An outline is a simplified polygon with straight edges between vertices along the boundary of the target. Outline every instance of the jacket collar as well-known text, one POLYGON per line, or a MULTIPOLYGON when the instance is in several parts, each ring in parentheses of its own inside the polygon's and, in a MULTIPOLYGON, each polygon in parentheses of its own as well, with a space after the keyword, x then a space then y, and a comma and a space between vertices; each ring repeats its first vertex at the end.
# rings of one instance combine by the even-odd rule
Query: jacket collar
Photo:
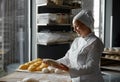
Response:
POLYGON ((87 36, 82 39, 85 39, 86 41, 92 36, 94 36, 94 32, 91 33, 87 35, 87 36))

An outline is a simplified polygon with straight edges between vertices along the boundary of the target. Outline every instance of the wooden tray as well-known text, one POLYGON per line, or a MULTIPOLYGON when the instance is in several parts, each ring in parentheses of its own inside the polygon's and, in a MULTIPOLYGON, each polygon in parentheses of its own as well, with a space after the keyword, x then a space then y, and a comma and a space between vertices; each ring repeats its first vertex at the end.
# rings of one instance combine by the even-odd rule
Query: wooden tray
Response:
POLYGON ((16 69, 17 72, 23 72, 30 73, 34 73, 47 74, 53 73, 56 74, 64 74, 69 72, 63 71, 61 73, 57 73, 51 72, 45 73, 41 71, 36 71, 30 72, 32 71, 24 70, 16 69))

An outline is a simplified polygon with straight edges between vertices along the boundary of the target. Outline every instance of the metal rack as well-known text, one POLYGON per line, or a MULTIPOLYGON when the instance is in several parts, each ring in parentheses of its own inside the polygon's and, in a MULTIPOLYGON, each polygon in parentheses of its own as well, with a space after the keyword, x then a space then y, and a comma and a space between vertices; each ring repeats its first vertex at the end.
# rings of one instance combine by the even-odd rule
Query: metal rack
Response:
POLYGON ((120 53, 119 52, 111 51, 112 52, 108 51, 104 51, 102 54, 101 63, 101 67, 104 71, 104 69, 113 71, 117 71, 120 72, 120 53))
MULTIPOLYGON (((44 41, 40 39, 42 38, 37 34, 44 32, 43 33, 46 31, 49 31, 51 33, 56 33, 56 34, 60 32, 62 33, 66 33, 70 34, 72 32, 71 23, 71 16, 72 12, 70 11, 74 8, 73 7, 71 7, 73 2, 70 1, 72 0, 68 0, 69 4, 68 4, 63 0, 54 0, 56 1, 51 0, 47 1, 48 0, 36 0, 36 2, 34 2, 34 0, 33 1, 33 9, 32 13, 33 12, 32 35, 32 59, 39 58, 37 57, 46 58, 50 58, 57 59, 64 56, 67 50, 69 49, 70 45, 70 43, 74 40, 59 41, 47 42, 45 43, 39 42, 40 41, 44 41), (61 3, 57 4, 56 5, 57 1, 64 1, 61 3), (38 41, 38 37, 39 39, 39 41, 38 41), (43 43, 45 44, 44 46, 43 43), (67 19, 67 23, 66 21, 67 19), (55 19, 52 19, 53 18, 55 19), (63 22, 60 22, 61 21, 63 22)), ((76 2, 81 1, 79 0, 75 0, 76 2)), ((79 7, 80 9, 80 4, 79 7)), ((76 7, 74 6, 75 9, 76 7)))

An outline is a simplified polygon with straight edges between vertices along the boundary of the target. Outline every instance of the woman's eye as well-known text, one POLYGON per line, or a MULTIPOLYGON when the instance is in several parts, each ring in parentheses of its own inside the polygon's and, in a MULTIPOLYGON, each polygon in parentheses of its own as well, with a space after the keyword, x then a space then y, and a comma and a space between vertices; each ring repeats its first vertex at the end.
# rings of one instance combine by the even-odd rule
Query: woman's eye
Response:
POLYGON ((79 27, 77 26, 76 24, 75 28, 79 27))

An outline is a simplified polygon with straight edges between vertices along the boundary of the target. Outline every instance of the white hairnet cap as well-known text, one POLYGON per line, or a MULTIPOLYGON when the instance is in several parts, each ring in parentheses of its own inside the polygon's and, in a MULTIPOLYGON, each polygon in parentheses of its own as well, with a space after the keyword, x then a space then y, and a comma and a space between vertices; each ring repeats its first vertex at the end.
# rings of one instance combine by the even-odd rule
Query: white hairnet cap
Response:
POLYGON ((73 22, 75 22, 75 20, 79 20, 80 21, 88 27, 93 31, 94 27, 94 20, 92 14, 92 12, 88 10, 82 10, 73 18, 73 22))

